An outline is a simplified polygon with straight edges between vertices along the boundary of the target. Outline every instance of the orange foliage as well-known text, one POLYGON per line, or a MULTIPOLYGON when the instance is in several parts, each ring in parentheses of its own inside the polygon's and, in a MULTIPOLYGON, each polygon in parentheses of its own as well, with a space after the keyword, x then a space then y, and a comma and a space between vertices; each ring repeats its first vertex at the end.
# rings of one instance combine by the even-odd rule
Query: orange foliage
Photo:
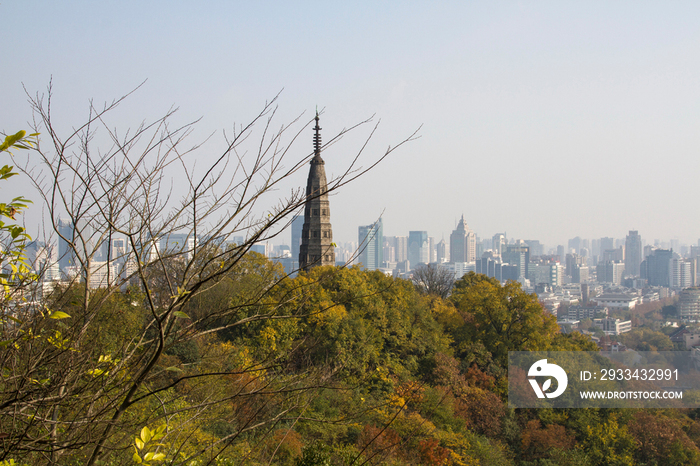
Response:
POLYGON ((296 431, 289 429, 277 429, 264 443, 261 453, 266 460, 275 459, 285 464, 302 455, 302 446, 303 448, 302 437, 296 431))
POLYGON ((475 387, 485 390, 491 391, 495 386, 495 378, 487 374, 479 369, 476 365, 471 365, 466 373, 465 378, 469 385, 475 387))
POLYGON ((483 390, 477 388, 473 388, 457 397, 455 407, 455 414, 466 421, 466 427, 479 433, 491 437, 495 437, 499 435, 501 431, 501 420, 505 414, 505 406, 499 397, 493 393, 483 390))
POLYGON ((672 457, 678 459, 678 455, 700 459, 700 451, 696 445, 683 430, 679 422, 661 415, 657 415, 642 411, 634 414, 633 419, 628 425, 628 430, 637 442, 635 456, 638 461, 645 463, 655 462, 659 464, 669 463, 668 459, 672 457))
POLYGON ((381 428, 365 425, 358 439, 357 444, 360 450, 364 449, 363 457, 370 459, 369 464, 377 464, 396 454, 398 447, 401 442, 399 435, 393 429, 387 428, 383 432, 381 428))
POLYGON ((450 457, 450 450, 444 447, 440 447, 437 439, 431 438, 419 442, 418 449, 422 465, 431 466, 435 465, 436 466, 447 465, 450 457))
POLYGON ((572 448, 575 442, 573 436, 567 433, 565 427, 557 424, 551 424, 544 428, 542 428, 540 421, 535 419, 528 422, 522 434, 521 438, 523 450, 527 455, 527 457, 532 459, 547 458, 552 449, 565 450, 572 448))

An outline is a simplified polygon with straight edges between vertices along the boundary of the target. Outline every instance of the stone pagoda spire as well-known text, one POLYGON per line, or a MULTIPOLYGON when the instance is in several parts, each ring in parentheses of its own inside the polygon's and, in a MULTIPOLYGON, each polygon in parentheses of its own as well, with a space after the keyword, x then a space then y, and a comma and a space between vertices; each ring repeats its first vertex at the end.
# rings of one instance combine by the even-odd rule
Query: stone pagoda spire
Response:
POLYGON ((311 161, 306 190, 306 200, 304 215, 304 221, 302 231, 302 239, 299 256, 299 267, 304 271, 316 266, 335 265, 335 256, 330 218, 330 211, 327 190, 327 181, 324 167, 325 163, 321 157, 321 140, 318 111, 315 118, 314 137, 314 156, 311 161))

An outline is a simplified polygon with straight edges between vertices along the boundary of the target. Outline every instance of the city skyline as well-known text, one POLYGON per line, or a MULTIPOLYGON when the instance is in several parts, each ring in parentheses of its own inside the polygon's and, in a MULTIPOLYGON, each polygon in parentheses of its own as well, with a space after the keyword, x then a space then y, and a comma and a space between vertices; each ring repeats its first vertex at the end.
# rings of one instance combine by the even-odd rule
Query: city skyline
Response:
MULTIPOLYGON (((64 132, 84 122, 91 98, 97 106, 126 94, 147 80, 108 123, 121 132, 179 106, 178 121, 202 120, 192 136, 192 144, 214 134, 197 163, 205 167, 221 145, 221 131, 251 120, 264 104, 280 92, 278 122, 288 122, 305 111, 301 121, 310 121, 317 106, 322 112, 325 139, 373 115, 382 122, 359 162, 363 167, 421 127, 420 138, 400 148, 377 167, 331 197, 335 241, 353 241, 359 226, 371 224, 382 216, 386 235, 407 235, 409 231, 425 231, 437 241, 448 238, 461 216, 481 239, 506 231, 509 237, 538 240, 550 248, 574 238, 623 238, 633 229, 646 240, 695 244, 700 236, 700 219, 685 207, 700 193, 692 175, 700 169, 696 76, 700 74, 700 33, 695 24, 700 5, 688 2, 671 4, 599 3, 563 4, 558 2, 465 4, 461 2, 329 5, 304 2, 295 5, 211 3, 207 9, 175 2, 165 11, 157 5, 129 3, 90 5, 75 0, 56 5, 30 1, 0 6, 3 16, 16 19, 32 11, 32 26, 13 20, 6 27, 6 66, 1 94, 6 111, 0 117, 0 130, 13 133, 28 126, 31 116, 26 94, 44 93, 50 80, 53 84, 55 123, 64 132)), ((323 152, 329 179, 343 173, 372 128, 368 125, 323 152)), ((311 153, 309 126, 295 144, 289 163, 311 153)), ((33 236, 40 240, 41 210, 31 205, 24 218, 33 236)), ((8 191, 36 200, 20 175, 8 182, 8 191)), ((280 197, 306 183, 304 172, 279 189, 280 197)))

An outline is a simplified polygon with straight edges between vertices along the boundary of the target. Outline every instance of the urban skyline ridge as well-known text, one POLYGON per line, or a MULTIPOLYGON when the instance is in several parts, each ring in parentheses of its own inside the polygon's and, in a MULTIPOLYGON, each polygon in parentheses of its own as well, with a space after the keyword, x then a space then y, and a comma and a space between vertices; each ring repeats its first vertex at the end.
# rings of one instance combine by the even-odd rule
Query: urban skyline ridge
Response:
MULTIPOLYGON (((698 119, 700 60, 700 3, 622 3, 472 3, 468 2, 357 4, 275 4, 215 2, 211 8, 191 8, 184 4, 169 5, 167 16, 155 5, 139 4, 139 16, 120 4, 85 5, 69 0, 60 4, 11 2, 0 5, 4 17, 22 17, 31 8, 33 28, 42 34, 30 34, 20 20, 6 25, 6 63, 22 64, 5 69, 0 130, 13 134, 34 121, 26 95, 44 94, 52 82, 54 122, 62 133, 82 126, 91 106, 118 99, 146 81, 107 122, 121 134, 178 107, 174 123, 201 119, 189 142, 195 144, 215 135, 196 157, 197 168, 210 166, 220 152, 221 134, 257 115, 262 105, 279 94, 278 123, 312 119, 316 105, 323 111, 324 140, 373 115, 380 126, 363 153, 362 167, 421 127, 420 138, 402 147, 367 174, 330 197, 336 241, 353 241, 359 225, 368 225, 383 215, 387 234, 402 235, 411 230, 426 230, 436 238, 448 237, 462 213, 472 229, 483 238, 505 230, 510 237, 533 238, 553 247, 572 238, 624 237, 633 228, 646 239, 694 244, 700 234, 700 218, 687 208, 700 194, 696 176, 700 169, 698 119)), ((368 136, 360 131, 344 138, 323 153, 329 180, 343 173, 368 136)), ((38 201, 21 176, 8 180, 7 191, 38 201)), ((305 185, 305 174, 279 186, 280 197, 305 185)), ((307 138, 301 137, 289 160, 299 160, 311 152, 307 138)), ((41 224, 41 212, 36 203, 23 214, 29 227, 41 224)), ((187 182, 175 176, 165 182, 176 188, 187 182)))

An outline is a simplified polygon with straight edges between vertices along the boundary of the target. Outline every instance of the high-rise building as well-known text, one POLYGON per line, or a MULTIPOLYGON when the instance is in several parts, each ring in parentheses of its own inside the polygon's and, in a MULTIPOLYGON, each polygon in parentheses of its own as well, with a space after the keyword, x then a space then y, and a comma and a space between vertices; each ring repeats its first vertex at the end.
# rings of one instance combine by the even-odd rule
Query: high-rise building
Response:
POLYGON ((565 261, 565 255, 566 255, 564 246, 562 245, 558 245, 557 248, 557 256, 558 256, 560 261, 562 262, 565 261))
POLYGON ((396 263, 396 252, 395 243, 396 245, 395 237, 383 237, 383 244, 384 242, 383 251, 383 258, 385 263, 396 263))
POLYGON ((74 253, 68 244, 73 241, 73 236, 74 232, 73 225, 69 220, 59 219, 57 228, 58 238, 58 256, 59 267, 61 272, 71 265, 75 265, 74 253))
POLYGON ((572 283, 587 283, 589 279, 589 268, 584 265, 574 265, 572 272, 572 283))
POLYGON ((304 220, 303 215, 295 215, 292 220, 291 229, 291 256, 294 261, 298 261, 301 243, 304 220))
POLYGON ((192 234, 188 233, 170 233, 160 239, 160 251, 169 255, 173 254, 176 255, 184 255, 188 258, 190 258, 194 252, 196 240, 192 234))
POLYGON ((474 232, 469 229, 464 220, 463 214, 456 228, 450 236, 450 262, 474 262, 476 259, 476 236, 474 232))
POLYGON ((610 237, 604 237, 600 239, 600 253, 602 254, 603 251, 607 250, 611 250, 615 248, 614 243, 614 239, 610 237))
POLYGON ((126 254, 126 240, 123 238, 112 238, 112 243, 111 260, 117 260, 124 257, 126 254))
POLYGON ((575 238, 568 240, 568 250, 577 254, 580 254, 580 251, 582 240, 579 236, 575 237, 575 238))
POLYGON ((625 242, 625 269, 627 274, 631 276, 640 276, 640 265, 642 261, 642 241, 641 236, 637 233, 639 232, 630 230, 625 242))
POLYGON ((395 236, 395 251, 396 259, 395 257, 396 262, 404 262, 408 260, 408 237, 404 236, 395 236))
POLYGON ((498 233, 494 235, 492 239, 492 251, 495 256, 501 256, 504 251, 505 253, 505 249, 507 242, 506 235, 498 233))
POLYGON ((640 266, 640 272, 641 278, 647 279, 650 286, 659 286, 670 287, 672 273, 671 262, 673 258, 673 250, 656 249, 644 260, 640 266))
POLYGON ((611 261, 616 262, 624 262, 624 247, 620 247, 616 249, 609 249, 603 250, 600 257, 599 262, 607 262, 611 261))
POLYGON ((535 240, 525 240, 525 244, 529 247, 530 251, 530 255, 531 257, 536 256, 540 256, 544 255, 544 245, 539 242, 541 241, 535 240))
POLYGON ((443 238, 441 241, 437 243, 436 248, 437 259, 436 262, 440 263, 449 262, 449 251, 446 243, 443 238))
POLYGON ((383 231, 381 217, 377 222, 371 225, 358 227, 358 240, 360 252, 359 260, 365 270, 376 270, 382 267, 383 260, 383 231))
POLYGON ((483 241, 477 235, 476 237, 476 246, 475 250, 476 252, 475 257, 477 258, 481 258, 485 250, 483 241))
POLYGON ((41 280, 46 281, 54 280, 60 278, 58 262, 58 257, 57 248, 51 244, 35 241, 31 241, 25 248, 27 263, 32 270, 39 276, 41 280))
POLYGON ((581 266, 585 265, 585 258, 575 253, 567 254, 565 258, 565 273, 569 276, 573 276, 574 272, 574 267, 581 266))
POLYGON ((508 245, 502 255, 503 262, 513 265, 517 267, 517 276, 515 280, 522 278, 527 278, 528 274, 529 258, 529 248, 523 244, 518 244, 514 245, 508 245))
POLYGON ((321 156, 321 139, 318 112, 315 117, 314 138, 314 156, 311 161, 306 190, 306 199, 304 214, 304 221, 302 229, 302 241, 299 254, 299 265, 301 269, 306 270, 316 266, 335 265, 335 252, 331 225, 327 183, 325 171, 325 163, 321 156))
POLYGON ((682 320, 696 322, 700 319, 700 288, 689 288, 682 290, 679 294, 679 300, 678 305, 679 315, 682 320))
POLYGON ((430 250, 427 231, 410 231, 408 238, 408 260, 411 268, 415 268, 419 263, 428 264, 430 260, 430 250))
POLYGON ((692 266, 694 265, 694 261, 681 259, 674 254, 674 258, 671 260, 670 269, 670 287, 683 289, 693 286, 693 279, 692 266))
POLYGON ((624 275, 624 263, 620 261, 608 261, 604 262, 600 262, 596 267, 597 282, 602 283, 611 283, 618 286, 621 284, 623 273, 624 275))

